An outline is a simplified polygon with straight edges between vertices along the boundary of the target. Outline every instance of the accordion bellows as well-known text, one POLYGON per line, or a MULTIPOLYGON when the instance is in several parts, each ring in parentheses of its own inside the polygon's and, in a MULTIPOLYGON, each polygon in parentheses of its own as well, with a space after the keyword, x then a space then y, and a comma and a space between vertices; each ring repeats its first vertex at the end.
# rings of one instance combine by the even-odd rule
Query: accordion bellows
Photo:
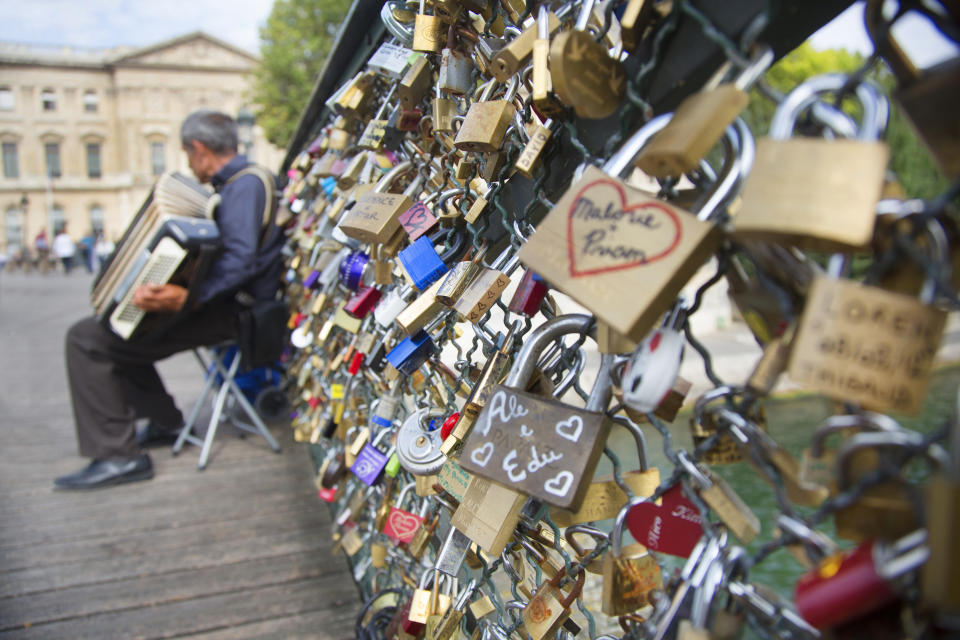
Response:
MULTIPOLYGON (((90 295, 95 316, 125 340, 137 333, 142 333, 151 322, 142 323, 145 319, 164 314, 147 314, 132 304, 133 292, 142 284, 176 283, 189 288, 219 246, 219 231, 211 216, 220 198, 199 184, 178 172, 166 172, 161 176, 125 231, 114 252, 95 281, 90 295)), ((169 313, 166 318, 153 318, 154 325, 170 320, 169 313)))

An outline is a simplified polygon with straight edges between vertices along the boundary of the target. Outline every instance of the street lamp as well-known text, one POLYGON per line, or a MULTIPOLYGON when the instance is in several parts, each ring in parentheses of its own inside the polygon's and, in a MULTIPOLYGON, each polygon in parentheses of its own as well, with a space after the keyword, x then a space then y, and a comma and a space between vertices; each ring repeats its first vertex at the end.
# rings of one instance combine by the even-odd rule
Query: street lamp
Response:
POLYGON ((255 116, 251 111, 244 107, 239 110, 236 120, 238 127, 238 136, 243 154, 249 157, 251 155, 253 147, 253 129, 255 122, 255 116))

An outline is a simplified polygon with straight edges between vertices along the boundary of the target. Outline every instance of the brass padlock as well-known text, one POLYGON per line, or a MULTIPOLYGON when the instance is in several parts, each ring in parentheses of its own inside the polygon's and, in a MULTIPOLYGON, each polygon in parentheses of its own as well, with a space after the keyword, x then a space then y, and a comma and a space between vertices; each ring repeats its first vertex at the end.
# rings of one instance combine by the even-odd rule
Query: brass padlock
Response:
POLYGON ((552 121, 548 120, 543 124, 534 124, 531 131, 529 140, 515 162, 515 170, 528 179, 532 180, 542 164, 546 148, 551 138, 552 132, 550 128, 552 121))
POLYGON ((927 518, 928 543, 930 548, 930 558, 921 571, 921 587, 922 601, 929 607, 945 616, 960 614, 960 560, 960 552, 956 543, 955 533, 960 529, 960 417, 955 413, 951 421, 948 444, 949 456, 944 465, 925 487, 925 511, 927 518))
POLYGON ((520 516, 520 511, 527 497, 522 494, 474 475, 463 499, 451 518, 451 525, 475 542, 489 555, 494 556, 499 555, 512 537, 520 516))
POLYGON ((623 531, 630 506, 624 506, 620 511, 610 535, 611 549, 603 556, 603 567, 602 611, 608 615, 618 616, 633 612, 647 605, 650 592, 662 587, 661 569, 655 557, 642 545, 638 542, 623 548, 622 541, 623 531))
POLYGON ((760 46, 747 67, 741 72, 733 83, 728 83, 691 94, 677 107, 669 123, 658 132, 636 160, 636 165, 648 175, 656 177, 679 176, 692 171, 723 136, 725 130, 749 104, 748 89, 773 62, 774 56, 772 49, 766 46, 760 46))
POLYGON ((473 101, 460 129, 457 132, 454 142, 457 149, 473 152, 493 152, 499 150, 503 142, 506 132, 516 113, 516 108, 511 101, 505 100, 473 101))
MULTIPOLYGON (((871 486, 864 490, 853 504, 833 512, 838 537, 860 542, 870 539, 894 540, 920 527, 918 509, 907 481, 900 476, 877 485, 871 486)), ((857 455, 861 450, 880 449, 878 463, 884 459, 883 448, 889 452, 888 461, 897 465, 896 455, 899 448, 907 447, 922 450, 923 438, 915 432, 888 432, 860 433, 853 436, 842 446, 837 455, 837 488, 840 493, 850 490, 859 478, 876 469, 864 469, 854 472, 851 468, 855 460, 862 467, 862 460, 857 455)))
MULTIPOLYGON (((537 25, 531 25, 493 56, 491 68, 494 76, 499 82, 508 82, 522 66, 526 64, 532 54, 535 41, 538 37, 537 25)), ((548 22, 550 35, 554 33, 560 28, 561 23, 554 13, 550 11, 548 22)))
POLYGON ((412 110, 418 107, 426 96, 431 87, 432 76, 431 69, 426 56, 420 55, 413 61, 401 80, 397 85, 396 93, 405 109, 412 110))
POLYGON ((789 371, 791 379, 801 385, 841 401, 859 403, 870 410, 916 413, 921 409, 925 397, 935 355, 939 346, 946 319, 946 312, 924 304, 918 299, 850 281, 823 276, 816 279, 810 287, 791 353, 789 371))
POLYGON ((552 638, 570 615, 570 609, 575 601, 580 597, 585 580, 585 572, 579 572, 569 592, 564 594, 559 587, 561 580, 566 574, 566 567, 548 581, 541 585, 522 611, 522 617, 525 630, 535 640, 542 640, 546 638, 552 638))
POLYGON ((684 450, 677 454, 681 466, 693 483, 699 495, 718 516, 730 532, 745 544, 753 540, 760 531, 760 521, 749 507, 727 482, 708 469, 695 463, 684 450))
POLYGON ((447 27, 442 18, 436 15, 426 15, 425 10, 425 1, 421 0, 419 13, 415 16, 412 49, 419 52, 428 53, 439 53, 446 39, 447 27))
MULTIPOLYGON (((880 139, 887 125, 888 101, 881 91, 868 82, 856 84, 855 93, 864 109, 864 121, 858 130, 851 124, 845 133, 850 139, 832 140, 790 137, 801 112, 810 102, 787 97, 774 114, 768 137, 757 143, 755 163, 743 187, 741 207, 734 218, 734 234, 741 238, 787 243, 814 250, 841 251, 867 247, 873 235, 876 217, 876 205, 882 191, 890 150, 880 139), (835 215, 838 210, 845 212, 843 216, 835 215)), ((847 89, 847 77, 835 73, 812 78, 797 87, 791 95, 820 95, 847 89)))

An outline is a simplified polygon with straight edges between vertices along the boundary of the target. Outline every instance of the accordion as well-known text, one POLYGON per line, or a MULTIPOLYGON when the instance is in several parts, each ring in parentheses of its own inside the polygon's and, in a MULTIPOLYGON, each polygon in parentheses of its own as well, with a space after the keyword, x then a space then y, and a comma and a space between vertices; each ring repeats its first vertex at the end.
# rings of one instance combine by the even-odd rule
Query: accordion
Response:
POLYGON ((188 289, 188 296, 184 309, 188 309, 195 297, 197 285, 202 279, 220 246, 220 233, 212 217, 219 198, 194 181, 176 172, 167 172, 161 176, 125 231, 115 249, 94 282, 91 294, 91 301, 96 318, 124 340, 156 333, 176 321, 180 314, 148 313, 135 306, 131 300, 137 288, 145 284, 178 284, 188 289))

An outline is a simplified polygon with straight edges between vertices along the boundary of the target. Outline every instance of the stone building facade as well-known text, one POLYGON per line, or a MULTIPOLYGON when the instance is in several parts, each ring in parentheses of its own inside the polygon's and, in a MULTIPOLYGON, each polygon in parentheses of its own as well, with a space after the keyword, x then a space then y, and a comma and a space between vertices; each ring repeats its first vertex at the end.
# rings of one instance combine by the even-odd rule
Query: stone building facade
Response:
MULTIPOLYGON (((0 43, 0 143, 3 149, 0 182, 0 249, 12 256, 23 244, 32 249, 35 236, 44 228, 49 235, 64 222, 75 240, 92 230, 102 230, 108 238, 118 239, 161 171, 174 168, 190 175, 179 138, 179 124, 192 109, 214 108, 236 116, 249 109, 250 72, 260 62, 256 56, 199 31, 145 48, 96 50, 0 43)), ((255 125, 245 141, 251 158, 272 169, 280 165, 283 152, 269 144, 255 125)))

